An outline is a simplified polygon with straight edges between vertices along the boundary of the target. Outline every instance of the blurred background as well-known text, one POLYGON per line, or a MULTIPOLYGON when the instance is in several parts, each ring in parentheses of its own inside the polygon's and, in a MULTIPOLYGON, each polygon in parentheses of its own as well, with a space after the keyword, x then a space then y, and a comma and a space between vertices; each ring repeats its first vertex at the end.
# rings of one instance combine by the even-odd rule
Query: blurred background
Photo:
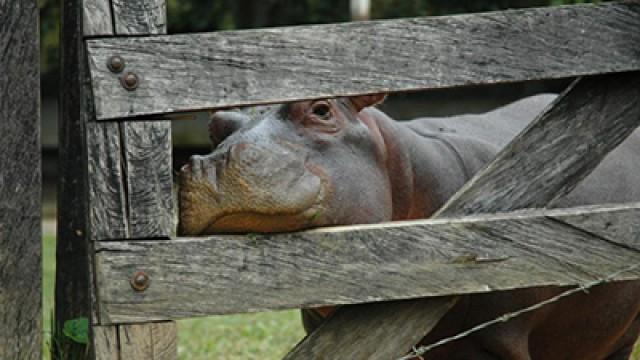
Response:
MULTIPOLYGON (((553 6, 598 1, 554 0, 167 0, 168 26, 170 34, 309 24, 441 15, 543 6, 553 6)), ((297 311, 284 312, 207 318, 179 322, 179 351, 181 359, 279 359, 304 336, 297 311)), ((52 304, 55 244, 56 183, 57 179, 57 124, 58 112, 57 99, 61 86, 58 80, 59 60, 60 0, 39 0, 41 19, 41 61, 43 172, 44 236, 44 329, 48 329, 52 304)), ((444 90, 393 95, 381 106, 382 110, 399 120, 425 116, 443 116, 460 113, 485 111, 525 96, 543 92, 559 92, 567 85, 568 80, 550 81, 444 90)), ((176 168, 180 167, 191 154, 208 152, 209 146, 206 132, 207 114, 196 114, 196 120, 173 121, 174 163, 176 168)), ((48 344, 45 340, 45 355, 48 344)))

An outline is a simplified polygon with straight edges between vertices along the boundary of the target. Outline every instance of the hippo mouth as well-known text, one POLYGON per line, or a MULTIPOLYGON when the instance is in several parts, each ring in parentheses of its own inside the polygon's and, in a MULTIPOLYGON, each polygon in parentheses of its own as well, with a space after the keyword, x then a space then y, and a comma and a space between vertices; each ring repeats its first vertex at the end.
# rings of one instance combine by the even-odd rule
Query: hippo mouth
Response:
POLYGON ((245 196, 238 196, 236 190, 213 185, 204 179, 195 179, 189 174, 181 176, 180 195, 180 233, 184 235, 197 235, 229 233, 246 233, 253 232, 266 233, 296 231, 320 225, 324 220, 326 198, 329 191, 328 181, 321 171, 312 166, 306 166, 306 182, 317 184, 312 191, 306 191, 306 195, 287 203, 278 202, 271 199, 265 200, 264 195, 249 194, 245 196))
POLYGON ((252 210, 243 210, 221 214, 212 219, 209 224, 202 232, 206 234, 219 233, 240 233, 255 232, 264 233, 287 232, 301 230, 315 226, 324 212, 324 202, 326 195, 326 187, 324 181, 321 182, 314 201, 301 210, 289 212, 285 211, 263 212, 252 210))

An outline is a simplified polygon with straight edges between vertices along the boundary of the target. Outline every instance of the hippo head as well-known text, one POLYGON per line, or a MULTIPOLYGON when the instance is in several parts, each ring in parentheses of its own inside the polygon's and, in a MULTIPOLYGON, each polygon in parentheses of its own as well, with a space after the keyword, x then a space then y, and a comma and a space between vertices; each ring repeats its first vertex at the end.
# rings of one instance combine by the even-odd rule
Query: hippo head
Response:
POLYGON ((369 95, 355 97, 306 101, 273 106, 257 112, 225 111, 213 113, 209 129, 215 151, 205 156, 193 156, 180 173, 180 234, 187 235, 239 232, 271 232, 290 231, 319 226, 377 222, 391 220, 392 214, 390 181, 387 166, 388 159, 384 140, 376 121, 363 110, 383 100, 384 95, 369 95))

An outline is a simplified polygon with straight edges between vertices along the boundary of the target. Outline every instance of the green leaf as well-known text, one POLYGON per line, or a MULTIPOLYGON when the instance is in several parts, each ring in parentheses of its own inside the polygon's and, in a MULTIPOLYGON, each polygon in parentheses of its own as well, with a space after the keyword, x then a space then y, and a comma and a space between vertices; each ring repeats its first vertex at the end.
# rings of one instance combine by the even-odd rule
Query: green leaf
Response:
POLYGON ((63 329, 63 334, 72 340, 77 343, 84 344, 88 344, 89 338, 89 326, 88 319, 84 317, 65 321, 63 329))

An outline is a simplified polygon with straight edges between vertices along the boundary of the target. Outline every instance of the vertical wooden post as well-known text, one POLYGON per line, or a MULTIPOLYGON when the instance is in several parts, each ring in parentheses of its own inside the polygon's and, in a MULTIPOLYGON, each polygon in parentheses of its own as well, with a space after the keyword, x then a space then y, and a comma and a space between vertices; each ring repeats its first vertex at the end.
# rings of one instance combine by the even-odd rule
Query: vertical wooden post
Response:
POLYGON ((0 22, 8 32, 3 32, 0 38, 0 87, 2 94, 0 98, 0 215, 0 359, 37 359, 41 357, 41 289, 41 193, 40 118, 38 9, 36 0, 9 0, 0 2, 0 22))
MULTIPOLYGON (((81 318, 88 318, 95 321, 92 311, 92 291, 90 230, 89 223, 89 180, 87 171, 89 142, 102 141, 107 144, 112 143, 103 138, 86 135, 97 129, 107 130, 113 124, 99 125, 91 123, 93 110, 89 80, 83 42, 85 36, 110 34, 112 27, 110 23, 110 6, 104 6, 93 9, 95 16, 87 16, 94 21, 84 21, 83 0, 64 0, 62 4, 61 48, 60 55, 61 62, 59 136, 59 165, 57 250, 55 318, 55 331, 52 342, 54 354, 62 354, 68 358, 89 358, 90 354, 85 345, 77 343, 62 335, 61 331, 66 321, 81 318)), ((105 149, 104 156, 111 156, 114 160, 104 170, 114 169, 114 175, 118 178, 119 162, 118 148, 109 153, 105 149)), ((105 227, 111 226, 114 232, 122 233, 125 226, 106 223, 105 227)), ((105 207, 98 204, 98 211, 105 207)), ((107 136, 110 132, 104 131, 107 136)))
MULTIPOLYGON (((90 350, 63 337, 57 339, 66 356, 103 359, 173 359, 177 357, 175 322, 114 326, 100 326, 99 310, 95 301, 97 295, 93 275, 93 242, 112 239, 168 237, 173 231, 173 212, 171 164, 171 133, 170 122, 138 122, 134 123, 96 122, 84 44, 84 40, 91 37, 133 34, 153 34, 166 32, 166 6, 164 0, 65 0, 63 4, 60 151, 61 178, 59 187, 58 260, 56 298, 56 321, 60 329, 66 320, 84 317, 89 318, 92 324, 90 350)), ((124 58, 125 72, 114 71, 114 76, 121 76, 136 69, 128 69, 124 58)))

